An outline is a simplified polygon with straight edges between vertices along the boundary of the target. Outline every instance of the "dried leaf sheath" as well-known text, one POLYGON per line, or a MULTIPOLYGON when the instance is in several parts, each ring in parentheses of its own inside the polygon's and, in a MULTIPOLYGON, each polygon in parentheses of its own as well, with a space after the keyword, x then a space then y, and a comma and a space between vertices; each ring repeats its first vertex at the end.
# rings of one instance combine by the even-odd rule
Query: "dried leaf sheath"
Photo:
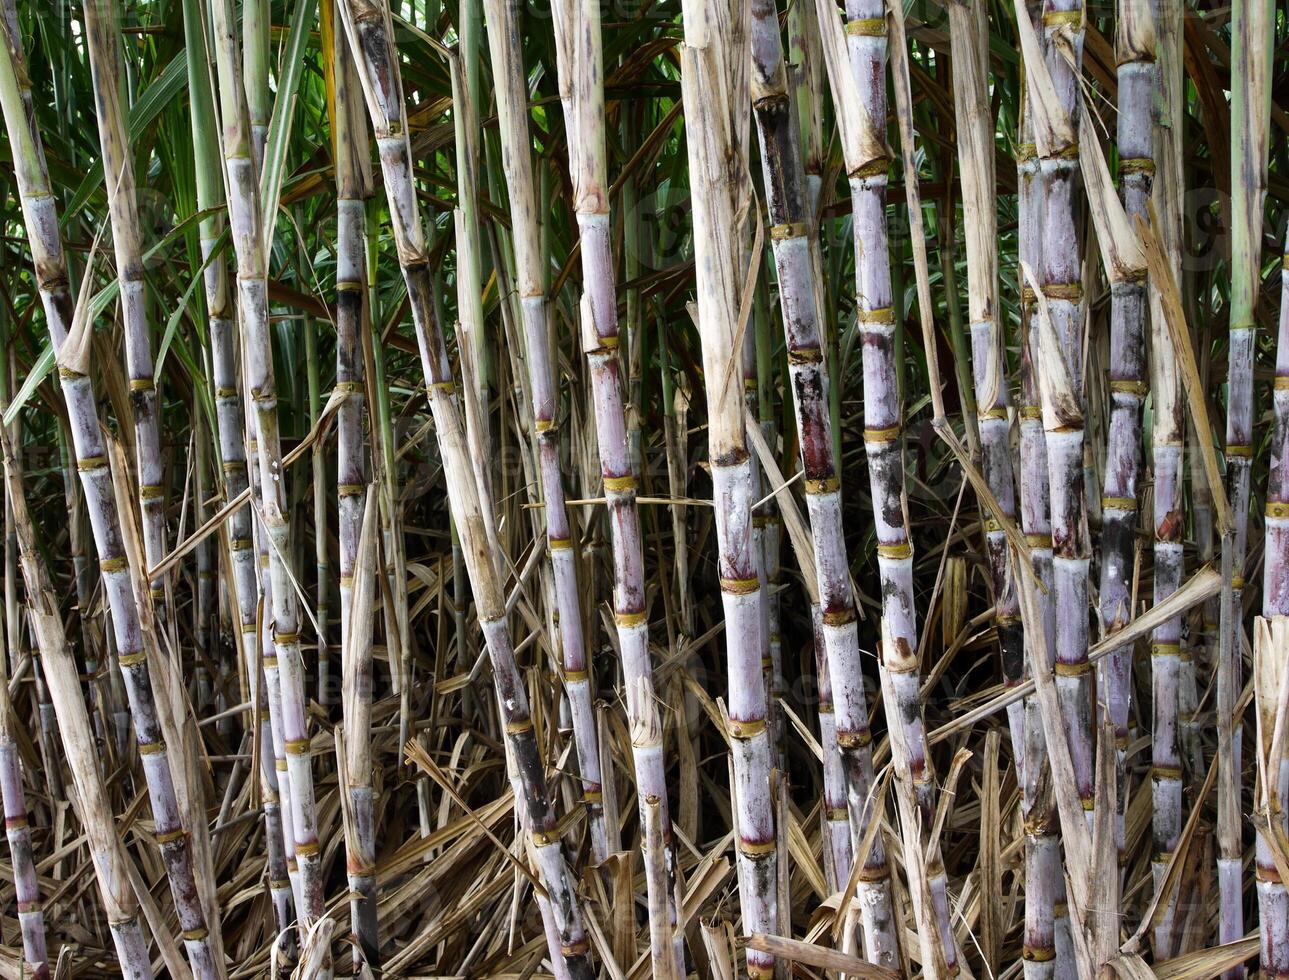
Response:
MULTIPOLYGON (((609 210, 599 3, 594 0, 558 0, 554 5, 561 99, 563 103, 583 269, 581 345, 587 357, 601 477, 608 513, 613 561, 613 605, 626 691, 646 696, 653 689, 642 534, 626 421, 620 364, 617 298, 609 210)), ((639 746, 632 740, 642 826, 651 800, 662 847, 645 855, 646 885, 652 905, 666 909, 665 921, 649 920, 655 975, 665 976, 664 946, 672 946, 670 965, 679 977, 684 975, 683 936, 676 928, 674 848, 662 746, 639 746)), ((633 693, 625 702, 632 713, 643 704, 633 693)), ((629 719, 634 730, 637 726, 633 714, 629 719)))
POLYGON ((587 939, 574 883, 566 865, 523 682, 517 666, 505 613, 505 601, 490 546, 480 497, 439 326, 435 316, 423 230, 413 182, 404 100, 388 6, 377 0, 345 0, 340 11, 359 72, 379 152, 395 241, 406 285, 453 517, 458 531, 493 672, 508 747, 518 768, 525 823, 548 895, 558 935, 558 946, 550 950, 577 980, 592 976, 587 939))

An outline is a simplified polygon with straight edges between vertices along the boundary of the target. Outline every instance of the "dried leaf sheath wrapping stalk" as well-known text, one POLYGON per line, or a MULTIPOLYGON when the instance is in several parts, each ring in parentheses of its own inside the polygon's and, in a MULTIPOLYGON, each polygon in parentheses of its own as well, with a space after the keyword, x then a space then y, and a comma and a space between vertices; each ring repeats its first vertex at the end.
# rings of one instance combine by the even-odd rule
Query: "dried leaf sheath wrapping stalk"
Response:
POLYGON ((1027 23, 1021 28, 1039 163, 1040 255, 1035 272, 1039 289, 1036 358, 1048 461, 1055 607, 1070 613, 1055 617, 1054 658, 1063 712, 1072 733, 1070 744, 1077 791, 1090 815, 1094 797, 1091 680, 1087 657, 1089 624, 1087 582, 1090 557, 1084 472, 1082 248, 1076 220, 1078 204, 1079 80, 1084 32, 1081 0, 1048 0, 1042 11, 1042 52, 1027 23))
MULTIPOLYGON (((619 328, 609 209, 599 0, 557 0, 554 6, 561 99, 563 103, 583 267, 582 346, 588 361, 602 480, 609 520, 614 574, 613 604, 632 730, 636 729, 635 709, 646 707, 636 695, 648 695, 652 688, 642 536, 626 422, 619 359, 619 328)), ((645 854, 646 885, 652 907, 666 908, 665 921, 650 920, 654 972, 664 977, 662 946, 673 946, 671 963, 678 976, 684 976, 683 936, 677 929, 673 841, 662 745, 654 753, 635 752, 634 760, 642 824, 648 818, 657 822, 662 848, 645 854), (651 796, 657 803, 646 813, 651 796)))
MULTIPOLYGON (((773 0, 753 0, 751 37, 753 110, 759 134, 770 237, 777 273, 813 544, 820 610, 817 625, 825 669, 820 672, 820 715, 826 750, 840 748, 841 757, 825 759, 826 774, 839 766, 845 778, 841 785, 826 780, 829 827, 846 821, 848 800, 852 839, 833 840, 832 849, 839 888, 845 886, 856 842, 864 837, 873 816, 873 763, 854 602, 842 520, 840 480, 834 457, 828 379, 824 369, 815 270, 811 252, 811 216, 807 209, 799 145, 787 92, 777 14, 773 0)), ((863 918, 866 956, 873 962, 892 969, 898 965, 898 951, 884 843, 879 833, 869 849, 858 888, 863 918)))
MULTIPOLYGON (((79 471, 92 524, 104 590, 110 606, 120 667, 124 678, 159 843, 193 971, 199 977, 220 977, 223 965, 216 959, 197 888, 189 836, 183 829, 168 752, 161 731, 107 455, 91 381, 85 364, 59 366, 59 374, 67 409, 79 471)), ((4 64, 0 69, 0 97, 14 157, 26 224, 51 341, 56 352, 62 350, 72 325, 73 307, 43 151, 18 79, 26 77, 16 36, 11 35, 13 21, 6 17, 4 64)), ((205 867, 204 873, 208 879, 214 872, 205 867)))
MULTIPOLYGON (((208 260, 203 283, 207 308, 217 433, 225 499, 235 498, 247 488, 246 446, 241 392, 238 383, 236 343, 226 260, 209 258, 225 228, 224 216, 218 212, 201 221, 199 234, 203 260, 208 260)), ((198 210, 214 209, 225 201, 217 137, 217 126, 206 44, 206 31, 200 0, 184 0, 185 54, 187 58, 198 210)), ((255 553, 252 546, 251 511, 248 504, 231 514, 221 538, 233 577, 225 583, 236 604, 236 643, 245 663, 251 704, 256 703, 262 680, 255 641, 258 594, 255 553)), ((269 885, 279 932, 286 929, 294 919, 270 720, 266 709, 260 721, 260 773, 268 858, 269 885)), ((248 724, 253 724, 254 713, 247 714, 248 724)))
POLYGON ((546 298, 544 291, 537 194, 533 174, 525 72, 523 65, 519 12, 514 0, 485 0, 501 137, 502 159, 508 191, 530 397, 539 470, 548 550, 555 595, 559 643, 580 773, 587 775, 583 793, 596 857, 601 861, 606 854, 604 819, 599 772, 599 751, 577 576, 573 534, 569 521, 560 466, 561 446, 554 362, 550 348, 546 298))
MULTIPOLYGON (((248 434, 253 434, 260 487, 256 499, 259 522, 267 539, 271 588, 266 590, 266 627, 271 623, 276 666, 280 683, 281 710, 275 724, 280 723, 288 771, 281 796, 289 803, 289 819, 284 814, 284 830, 293 834, 300 884, 297 912, 305 925, 318 920, 325 913, 310 745, 305 702, 299 604, 288 565, 291 556, 290 521, 278 425, 277 397, 268 316, 266 248, 257 175, 230 0, 217 0, 211 6, 230 229, 237 260, 244 377, 254 419, 247 419, 248 434), (272 606, 271 620, 267 612, 270 591, 272 606)), ((266 663, 266 680, 272 705, 272 683, 266 663)), ((322 968, 329 976, 330 958, 326 957, 322 968)))
MULTIPOLYGON (((774 934, 778 931, 775 896, 776 840, 770 790, 771 749, 767 727, 767 696, 762 674, 762 590, 752 533, 754 464, 747 448, 740 368, 739 315, 744 247, 742 219, 747 215, 746 145, 741 142, 746 106, 738 83, 748 66, 746 7, 723 0, 709 4, 688 0, 683 7, 684 43, 681 49, 681 77, 692 193, 698 318, 708 410, 709 459, 711 463, 718 556, 728 664, 728 710, 734 773, 735 829, 743 932, 774 934)), ((748 947, 748 972, 755 979, 774 975, 774 957, 748 947)))
POLYGON ((488 540, 485 518, 448 367, 446 348, 434 313, 430 273, 412 171, 403 94, 389 12, 382 0, 345 0, 340 9, 363 88, 378 148, 399 259, 406 284, 453 517, 460 539, 492 668, 508 746, 513 754, 523 792, 519 801, 552 909, 559 942, 550 955, 562 957, 570 974, 579 980, 592 976, 587 939, 573 880, 566 865, 524 685, 517 665, 505 613, 505 600, 488 540))
MULTIPOLYGON (((1047 980, 1054 976, 1074 976, 1068 917, 1063 912, 1065 892, 1061 879, 1061 851, 1051 793, 1044 784, 1048 777, 1045 738, 1036 694, 1025 698, 1025 740, 1020 762, 1023 818, 1025 829, 1025 890, 1024 969, 1027 980, 1047 980)), ((1037 581, 1044 587, 1034 599, 1049 650, 1054 648, 1053 571, 1046 440, 1042 422, 1036 361, 1038 345, 1035 292, 1020 273, 1021 336, 1019 430, 1020 527, 1030 548, 1037 581)), ((1041 246, 1038 159, 1033 137, 1033 113, 1026 108, 1021 121, 1021 141, 1017 155, 1018 203, 1018 256, 1022 267, 1036 267, 1041 246)), ((1029 17, 1029 11, 1023 8, 1017 14, 1029 17)))
MULTIPOLYGON (((949 3, 954 93, 966 244, 973 376, 985 476, 1007 519, 1015 520, 1015 491, 1009 441, 1008 390, 1005 371, 1003 324, 999 319, 998 296, 997 218, 995 208, 994 126, 989 103, 986 51, 988 40, 987 11, 981 3, 949 3)), ((1018 602, 1008 560, 1005 533, 992 519, 986 520, 986 537, 993 590, 1004 687, 1013 687, 1023 681, 1025 657, 1018 602)), ((1013 752, 1019 759, 1024 741, 1024 705, 1019 701, 1008 709, 1013 752)))

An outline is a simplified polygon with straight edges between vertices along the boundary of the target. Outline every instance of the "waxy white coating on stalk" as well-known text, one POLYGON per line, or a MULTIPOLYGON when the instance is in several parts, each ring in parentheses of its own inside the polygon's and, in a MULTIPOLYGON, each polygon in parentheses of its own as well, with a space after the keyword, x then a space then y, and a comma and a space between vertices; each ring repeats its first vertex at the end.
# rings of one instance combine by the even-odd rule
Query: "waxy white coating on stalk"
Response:
POLYGON ((887 720, 892 736, 892 755, 901 783, 896 792, 909 796, 900 821, 907 854, 923 851, 924 865, 909 872, 924 968, 932 975, 958 973, 958 951, 948 916, 947 887, 938 842, 930 837, 935 813, 935 782, 927 749, 920 696, 917 616, 913 585, 913 548, 909 535, 902 448, 902 414, 895 356, 895 321, 885 203, 890 157, 882 136, 886 119, 887 10, 884 0, 848 0, 846 7, 846 44, 850 73, 839 62, 838 25, 830 4, 818 3, 830 78, 839 119, 852 199, 857 317, 862 336, 865 450, 867 456, 882 597, 882 615, 879 659, 887 720), (849 120, 844 105, 855 97, 858 103, 849 120))
MULTIPOLYGON (((855 850, 873 820, 871 743, 852 588, 842 520, 840 481, 834 457, 828 379, 824 367, 816 272, 810 242, 813 232, 795 124, 790 110, 776 8, 773 0, 758 0, 752 6, 752 102, 759 135, 772 250, 776 267, 815 559, 818 609, 815 625, 819 671, 819 711, 824 750, 826 823, 831 837, 831 868, 840 889, 846 884, 855 850)), ((871 962, 894 969, 899 960, 884 843, 878 834, 868 851, 858 889, 864 927, 865 955, 871 962)))
MULTIPOLYGON (((581 343, 589 369, 599 459, 609 525, 614 576, 613 603, 630 725, 637 728, 636 709, 646 706, 639 693, 652 690, 643 545, 621 379, 617 298, 609 212, 599 3, 594 0, 559 0, 553 5, 560 92, 568 134, 569 162, 580 239, 584 294, 581 303, 581 343)), ((678 928, 673 843, 662 746, 644 755, 632 741, 642 824, 658 828, 659 846, 645 853, 646 884, 651 910, 665 915, 649 917, 654 974, 663 977, 669 968, 677 977, 684 976, 683 934, 678 928), (663 933, 670 934, 671 956, 667 963, 662 962, 663 933)))
POLYGON ((460 540, 489 657, 507 745, 518 771, 519 803, 549 901, 558 941, 550 950, 577 980, 592 977, 589 944, 573 879, 565 862, 536 736, 505 616, 505 600, 489 538, 490 521, 483 513, 480 491, 456 400, 444 342, 434 311, 430 271, 413 179, 404 99, 390 14, 385 0, 344 0, 339 9, 358 70, 379 152, 395 242, 406 285, 453 518, 460 540))

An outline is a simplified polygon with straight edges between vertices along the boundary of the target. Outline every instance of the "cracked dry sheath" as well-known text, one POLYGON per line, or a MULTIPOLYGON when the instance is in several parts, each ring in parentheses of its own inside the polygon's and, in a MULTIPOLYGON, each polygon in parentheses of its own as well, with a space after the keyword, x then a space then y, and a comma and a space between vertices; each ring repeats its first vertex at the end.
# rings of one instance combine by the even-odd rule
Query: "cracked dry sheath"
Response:
MULTIPOLYGON (((825 748, 825 793, 834 873, 841 888, 849 877, 852 859, 873 817, 873 763, 855 610, 842 517, 840 481, 834 456, 827 375, 824 366, 810 226, 799 141, 788 95, 775 0, 756 0, 752 5, 752 104, 759 137, 771 245, 778 278, 791 384, 814 552, 819 608, 815 624, 819 657, 820 722, 825 748)), ((884 842, 879 834, 869 849, 858 887, 864 930, 865 956, 872 962, 892 969, 898 965, 898 950, 884 842)))
POLYGON ((342 20, 360 72, 365 75, 364 92, 376 139, 395 241, 406 286, 453 518, 457 529, 490 659, 508 745, 513 755, 522 792, 519 798, 555 922, 558 945, 551 949, 576 980, 594 975, 577 893, 564 857, 536 735, 505 616, 505 600, 490 550, 486 526, 442 337, 434 312, 431 280, 413 177, 401 81, 389 11, 383 0, 345 0, 341 5, 342 20))
MULTIPOLYGON (((619 328, 607 175, 599 0, 557 0, 554 4, 560 91, 567 131, 576 135, 567 141, 580 241, 583 276, 581 339, 589 370, 597 442, 613 559, 613 602, 632 732, 638 730, 636 714, 652 691, 652 666, 649 648, 643 545, 619 362, 619 328)), ((677 977, 684 977, 683 931, 678 929, 674 850, 663 746, 638 745, 633 736, 632 743, 642 825, 657 826, 660 846, 645 853, 646 886, 651 909, 666 909, 662 921, 650 916, 651 950, 655 975, 662 977, 669 968, 677 977), (664 948, 669 945, 672 951, 666 964, 664 948)))

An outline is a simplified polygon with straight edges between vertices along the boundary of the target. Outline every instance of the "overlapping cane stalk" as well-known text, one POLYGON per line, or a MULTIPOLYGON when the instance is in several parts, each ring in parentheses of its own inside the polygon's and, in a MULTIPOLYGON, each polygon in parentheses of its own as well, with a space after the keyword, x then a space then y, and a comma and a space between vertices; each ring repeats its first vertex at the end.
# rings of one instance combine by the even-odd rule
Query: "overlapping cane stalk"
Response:
MULTIPOLYGON (((126 980, 150 980, 154 975, 142 926, 140 907, 131 882, 127 856, 117 830, 93 732, 82 695, 78 669, 65 632, 52 579, 37 548, 22 481, 22 472, 8 440, 2 436, 5 474, 14 516, 20 559, 32 623, 74 787, 72 801, 89 843, 99 890, 122 973, 126 980)), ((0 97, 9 95, 10 61, 0 52, 0 97)), ((61 251, 56 258, 61 267, 61 251)))
MULTIPOLYGON (((1145 273, 1111 284, 1111 303, 1109 381, 1111 403, 1101 504, 1102 526, 1099 608, 1104 633, 1111 636, 1131 620, 1138 516, 1137 486, 1141 469, 1142 409, 1146 394, 1146 340, 1149 317, 1145 273)), ((1153 137, 1156 79, 1154 19, 1150 0, 1121 0, 1116 35, 1119 104, 1117 118, 1118 166, 1122 203, 1129 218, 1145 214, 1154 175, 1153 137)), ((1122 648, 1100 663, 1098 675, 1099 698, 1114 731, 1119 779, 1116 843, 1121 852, 1124 846, 1124 816, 1127 804, 1123 766, 1127 746, 1132 673, 1132 649, 1122 648)), ((1180 580, 1174 575, 1160 575, 1160 555, 1173 559, 1169 567, 1180 575, 1180 524, 1171 510, 1176 497, 1180 444, 1166 448, 1157 429, 1154 438, 1156 539, 1161 526, 1168 543, 1156 546, 1155 593, 1172 594, 1180 580)), ((1152 679, 1156 717, 1169 699, 1161 696, 1171 676, 1175 717, 1175 682, 1180 622, 1176 633, 1165 627, 1152 648, 1152 679)), ((1155 763, 1156 817, 1160 800, 1170 799, 1170 753, 1161 746, 1159 725, 1155 729, 1155 763)))
POLYGON ((271 619, 266 605, 265 624, 272 623, 275 662, 280 678, 281 708, 280 719, 288 772, 290 817, 284 820, 284 834, 290 826, 299 871, 302 906, 296 910, 304 925, 320 919, 324 912, 317 819, 301 657, 299 604, 291 571, 290 517, 278 426, 277 401, 268 319, 266 246, 256 163, 240 64, 231 0, 215 0, 211 7, 220 122, 231 234, 237 260, 243 375, 253 417, 247 420, 248 433, 253 433, 260 487, 254 496, 258 521, 267 539, 271 588, 271 619))
MULTIPOLYGON (((1174 275, 1180 274, 1182 255, 1184 80, 1182 73, 1182 26, 1184 6, 1179 0, 1125 0, 1120 19, 1120 174, 1125 206, 1130 219, 1142 214, 1147 180, 1133 171, 1153 172, 1153 196, 1160 222, 1159 237, 1174 275), (1152 104, 1158 104, 1159 125, 1155 125, 1152 104), (1149 143, 1143 137, 1153 127, 1155 136, 1149 143), (1137 119, 1125 119, 1125 105, 1137 119), (1153 12, 1154 25, 1145 19, 1153 12)), ((1183 465, 1185 430, 1180 374, 1156 289, 1151 289, 1151 341, 1152 444, 1154 516, 1154 602, 1157 606, 1171 597, 1181 585, 1184 572, 1185 505, 1183 465)), ((1152 790, 1155 855, 1152 867, 1156 891, 1162 887, 1167 864, 1181 837, 1183 821, 1183 732, 1187 717, 1185 672, 1189 651, 1182 648, 1182 624, 1180 615, 1156 629, 1152 639, 1152 679, 1154 708, 1152 790)), ((1172 899, 1156 929, 1153 946, 1158 960, 1174 956, 1176 899, 1172 899)))
POLYGON ((434 309, 430 271, 414 182, 405 104, 390 13, 385 0, 345 0, 339 7, 362 84, 378 148, 398 255, 406 285, 452 512, 461 541, 483 634, 489 652, 508 748, 512 750, 523 792, 519 802, 554 916, 559 946, 550 950, 576 980, 592 976, 588 941, 577 895, 563 852, 523 681, 518 668, 506 615, 505 598, 489 542, 486 521, 456 399, 446 349, 434 309))
POLYGON ((1077 222, 1079 176, 1080 82, 1084 28, 1082 0, 1047 0, 1042 11, 1042 47, 1027 23, 1021 26, 1022 44, 1038 161, 1040 230, 1038 265, 1025 273, 1027 284, 1036 290, 1038 346, 1033 352, 1039 379, 1048 466, 1055 608, 1067 611, 1054 619, 1054 659, 1063 712, 1071 733, 1070 746, 1077 792, 1090 815, 1094 797, 1092 695, 1090 669, 1087 657, 1089 629, 1087 584, 1091 550, 1088 532, 1084 462, 1083 322, 1081 240, 1077 222))
MULTIPOLYGON (((1256 846, 1257 882, 1262 940, 1262 969, 1268 977, 1289 977, 1289 895, 1277 869, 1272 833, 1285 834, 1287 827, 1283 802, 1289 797, 1289 761, 1284 760, 1284 747, 1273 738, 1285 706, 1280 702, 1281 684, 1289 655, 1289 241, 1285 244, 1281 275, 1281 302, 1278 324, 1273 402, 1274 414, 1270 451, 1265 518, 1266 547, 1263 572, 1265 632, 1260 643, 1255 637, 1255 663, 1262 672, 1257 692, 1259 707, 1259 783, 1258 816, 1267 822, 1268 831, 1258 833, 1256 846)), ((1256 629, 1263 631, 1262 621, 1256 629)))
MULTIPOLYGON (((19 725, 9 693, 9 679, 7 671, 0 670, 0 795, 13 872, 14 893, 23 949, 24 975, 37 980, 48 980, 50 973, 42 897, 37 873, 17 739, 19 725)), ((42 718, 42 729, 48 727, 42 718)), ((46 762, 58 765, 56 759, 46 762)), ((48 690, 47 680, 42 686, 48 690)), ((81 713, 86 714, 82 703, 81 713)))
MULTIPOLYGON (((128 376, 137 479, 138 505, 142 516, 145 555, 150 567, 156 565, 166 554, 163 464, 158 423, 158 404, 146 302, 135 177, 122 99, 125 79, 120 60, 122 40, 115 4, 101 0, 88 0, 84 5, 86 43, 94 87, 99 140, 103 163, 125 341, 125 364, 128 376)), ((158 580, 151 583, 154 607, 164 611, 164 583, 158 580)))
MULTIPOLYGON (((1273 5, 1265 0, 1237 0, 1232 9, 1231 40, 1232 65, 1241 66, 1231 85, 1231 249, 1226 433, 1227 492, 1234 530, 1223 542, 1224 568, 1229 560, 1230 580, 1221 597, 1222 604, 1217 706, 1219 730, 1218 824, 1219 942, 1231 942, 1243 934, 1239 787, 1241 767, 1241 738, 1232 727, 1233 706, 1242 686, 1244 633, 1242 625, 1242 598, 1248 542, 1250 487, 1253 452, 1253 374, 1256 340, 1256 308, 1260 285, 1263 208, 1267 181, 1273 5)), ((1264 878, 1264 866, 1259 862, 1259 880, 1264 878)))
MULTIPOLYGON (((857 618, 843 528, 840 478, 836 464, 818 299, 820 293, 811 249, 812 224, 796 128, 789 99, 775 0, 753 0, 751 43, 752 55, 751 98, 760 141, 770 238, 777 274, 813 545, 820 611, 816 626, 822 645, 819 710, 825 745, 841 754, 825 760, 825 774, 841 770, 841 786, 835 779, 825 781, 833 863, 839 888, 848 880, 853 855, 874 817, 872 748, 859 645, 857 618), (845 822, 850 823, 850 837, 843 833, 845 822)), ((898 950, 884 842, 879 834, 869 847, 858 885, 867 958, 891 969, 898 964, 898 950)))
MULTIPOLYGON (((741 330, 747 329, 750 304, 742 316, 745 271, 745 224, 748 213, 747 147, 742 143, 747 107, 745 86, 749 62, 747 8, 741 0, 686 0, 683 6, 684 41, 681 50, 681 87, 688 134, 687 143, 692 201, 698 321, 708 410, 708 435, 728 669, 728 733, 733 756, 733 803, 743 933, 777 933, 775 820, 770 788, 771 748, 767 726, 767 694, 762 675, 763 628, 760 556, 755 553, 752 530, 756 466, 748 450, 741 372, 741 330)), ((746 950, 749 977, 766 979, 774 975, 775 957, 750 947, 746 950)))
MULTIPOLYGON (((1062 949, 1063 931, 1068 933, 1068 920, 1063 916, 1064 888, 1061 882, 1061 858, 1056 815, 1050 792, 1043 785, 1048 776, 1045 737, 1036 694, 1025 698, 1025 738, 1020 764, 1022 798, 1021 807, 1025 830, 1025 884, 1024 969, 1027 980, 1048 980, 1059 967, 1073 968, 1069 948, 1062 949)), ((1052 551, 1046 442, 1042 419, 1036 361, 1038 344, 1035 293, 1020 271, 1021 336, 1019 430, 1020 527, 1029 547, 1036 579, 1043 587, 1034 600, 1049 651, 1054 645, 1052 551)), ((1018 254, 1021 270, 1037 265, 1040 243, 1038 156, 1033 139, 1032 110, 1026 108, 1021 117, 1021 140, 1017 154, 1018 184, 1018 254)), ((1022 7, 1017 14, 1029 18, 1029 11, 1022 7)))
POLYGON ((926 744, 920 695, 919 645, 912 577, 913 549, 909 533, 904 477, 902 419, 895 355, 895 326, 886 217, 886 193, 891 156, 883 135, 886 117, 887 12, 884 0, 848 0, 844 41, 831 0, 818 0, 819 25, 851 192, 855 257, 857 319, 863 336, 864 437, 873 507, 882 598, 882 615, 879 662, 902 813, 901 825, 906 855, 918 855, 919 861, 909 860, 909 881, 925 967, 933 976, 957 974, 959 954, 951 925, 947 879, 933 827, 936 808, 935 780, 926 744))
POLYGON ((576 567, 575 543, 567 512, 561 467, 561 443, 556 392, 555 364, 550 347, 541 247, 538 196, 533 173, 526 82, 522 53, 520 16, 515 0, 484 0, 501 140, 502 160, 508 193, 527 373, 548 554, 552 575, 560 651, 579 769, 584 775, 583 795, 594 852, 600 859, 606 854, 598 743, 576 567))
MULTIPOLYGON (((951 2, 949 6, 955 113, 967 259, 968 297, 974 390, 984 475, 1006 518, 1015 520, 1016 496, 1010 449, 1009 399, 1004 352, 1003 324, 999 319, 997 229, 995 202, 994 126, 988 94, 987 11, 981 3, 951 2)), ((1004 687, 1014 687, 1024 680, 1025 652, 1018 600, 1008 558, 1005 531, 991 518, 986 519, 986 535, 1004 687)), ((1024 705, 1020 701, 1007 709, 1014 755, 1021 759, 1024 740, 1024 705)))
MULTIPOLYGON (((5 48, 0 54, 0 106, 3 110, 49 335, 59 360, 59 376, 73 436, 77 465, 92 521, 102 581, 112 615, 118 661, 124 680, 159 843, 192 970, 198 978, 222 976, 223 964, 218 959, 197 886, 190 838, 182 823, 167 746, 162 735, 108 457, 108 449, 100 424, 87 355, 90 325, 83 320, 74 323, 74 307, 43 150, 34 125, 29 92, 23 90, 26 73, 16 32, 16 19, 5 16, 5 48)), ((119 97, 115 88, 99 92, 99 103, 119 97)), ((115 86, 115 79, 99 78, 97 86, 115 86)), ((212 868, 202 868, 207 881, 213 878, 212 868)), ((89 766, 98 766, 93 752, 89 766)))
MULTIPOLYGON (((218 446, 226 499, 238 497, 248 486, 245 435, 232 302, 225 260, 210 257, 224 234, 226 223, 222 213, 213 213, 201 221, 199 231, 203 260, 208 261, 203 282, 208 318, 218 446)), ((206 23, 201 11, 201 0, 184 0, 185 54, 187 59, 198 210, 215 210, 225 199, 218 144, 214 140, 217 128, 206 46, 206 23)), ((256 642, 256 624, 259 592, 249 504, 231 514, 221 538, 231 576, 224 580, 237 617, 235 646, 244 660, 250 701, 257 704, 262 679, 256 642)), ((269 885, 279 932, 287 928, 293 919, 291 891, 270 721, 266 706, 261 702, 259 741, 260 778, 268 859, 269 885)))
MULTIPOLYGON (((337 410, 337 477, 342 667, 344 680, 342 690, 349 783, 348 813, 351 819, 346 825, 347 868, 351 892, 351 919, 356 940, 355 965, 379 966, 379 947, 375 869, 375 820, 373 804, 370 719, 372 691, 372 601, 375 591, 375 530, 368 530, 366 558, 363 552, 364 514, 371 504, 366 483, 364 324, 366 317, 366 203, 371 183, 366 120, 356 66, 340 23, 332 19, 336 180, 338 221, 336 247, 336 390, 346 396, 337 410), (360 559, 372 566, 359 571, 360 559)), ((327 0, 333 18, 335 0, 327 0)))
MULTIPOLYGON (((639 712, 646 707, 639 700, 653 690, 642 535, 627 427, 619 355, 619 326, 609 207, 599 3, 594 0, 556 0, 554 6, 560 91, 564 109, 574 201, 580 235, 583 276, 582 345, 589 369, 601 473, 610 529, 614 576, 613 604, 632 731, 651 731, 637 724, 639 712)), ((677 906, 671 821, 662 744, 639 744, 633 739, 633 752, 642 827, 651 806, 658 822, 661 847, 645 856, 646 885, 651 903, 667 909, 664 922, 650 921, 654 975, 684 975, 683 936, 677 928, 677 906)))

